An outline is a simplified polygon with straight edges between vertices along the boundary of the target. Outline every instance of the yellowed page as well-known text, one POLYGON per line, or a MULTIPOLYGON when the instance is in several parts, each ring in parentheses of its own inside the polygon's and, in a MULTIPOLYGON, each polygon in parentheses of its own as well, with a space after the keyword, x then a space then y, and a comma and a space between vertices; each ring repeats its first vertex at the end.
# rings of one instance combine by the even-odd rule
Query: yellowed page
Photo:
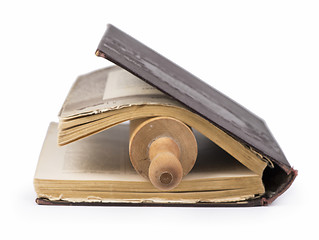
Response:
MULTIPOLYGON (((35 175, 35 179, 58 180, 92 180, 115 181, 134 181, 143 182, 148 181, 136 173, 130 162, 128 154, 129 126, 126 124, 121 124, 105 131, 61 147, 57 146, 57 123, 51 123, 40 156, 39 161, 35 175)), ((257 177, 259 176, 248 169, 204 136, 197 132, 195 132, 198 144, 199 153, 196 164, 191 172, 185 177, 183 181, 203 179, 219 179, 241 177, 257 177)))

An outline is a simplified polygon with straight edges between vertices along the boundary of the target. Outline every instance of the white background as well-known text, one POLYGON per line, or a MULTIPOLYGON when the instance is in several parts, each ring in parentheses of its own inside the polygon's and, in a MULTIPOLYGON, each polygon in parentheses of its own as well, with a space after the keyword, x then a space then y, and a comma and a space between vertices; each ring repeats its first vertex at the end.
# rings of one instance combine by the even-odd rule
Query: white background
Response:
POLYGON ((85 239, 102 238, 117 239, 121 237, 128 239, 137 238, 167 239, 171 237, 200 239, 205 238, 260 239, 317 236, 318 196, 318 132, 319 28, 319 7, 317 1, 191 1, 126 1, 55 1, 30 1, 1 1, 0 10, 1 142, 1 183, 0 212, 1 216, 0 235, 6 235, 11 238, 22 237, 29 239, 85 239), (269 207, 248 208, 172 208, 85 207, 37 206, 34 201, 36 197, 33 187, 33 176, 41 147, 49 122, 58 120, 57 114, 72 84, 77 76, 112 64, 93 55, 104 32, 107 23, 111 23, 128 33, 232 98, 265 120, 291 163, 299 171, 299 175, 290 189, 269 207))

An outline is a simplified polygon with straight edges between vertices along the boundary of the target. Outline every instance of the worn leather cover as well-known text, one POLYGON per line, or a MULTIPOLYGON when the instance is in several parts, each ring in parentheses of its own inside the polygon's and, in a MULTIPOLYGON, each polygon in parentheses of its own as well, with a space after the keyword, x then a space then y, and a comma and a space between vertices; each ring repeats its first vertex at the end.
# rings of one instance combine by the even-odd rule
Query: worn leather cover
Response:
MULTIPOLYGON (((267 127, 264 121, 243 107, 201 80, 122 31, 109 24, 95 54, 111 61, 176 99, 224 131, 243 144, 266 157, 274 164, 266 168, 263 175, 263 181, 266 191, 265 195, 257 199, 253 199, 248 201, 235 203, 200 203, 191 205, 183 204, 162 204, 168 206, 260 206, 269 204, 285 191, 292 183, 297 175, 297 171, 292 168, 286 158, 279 146, 267 127)), ((35 201, 39 204, 54 205, 58 204, 67 205, 119 205, 158 206, 150 203, 131 204, 127 203, 72 203, 61 201, 51 201, 39 198, 35 201)), ((196 43, 191 47, 196 51, 196 43)))
POLYGON ((290 166, 283 153, 262 119, 258 117, 229 98, 204 82, 159 54, 144 45, 112 25, 109 25, 99 45, 96 54, 105 58, 115 63, 135 75, 181 102, 217 126, 243 143, 250 146, 255 150, 268 157, 276 160, 283 164, 289 168, 290 166))

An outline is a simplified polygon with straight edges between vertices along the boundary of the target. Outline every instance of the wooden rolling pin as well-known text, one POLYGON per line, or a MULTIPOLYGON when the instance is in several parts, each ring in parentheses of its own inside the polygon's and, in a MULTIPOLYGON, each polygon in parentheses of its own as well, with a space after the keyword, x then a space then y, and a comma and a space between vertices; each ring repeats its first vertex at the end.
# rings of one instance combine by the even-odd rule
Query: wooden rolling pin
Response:
POLYGON ((138 173, 149 180, 155 187, 161 190, 170 190, 174 188, 180 183, 182 179, 194 166, 197 156, 197 143, 194 135, 191 129, 186 125, 180 121, 169 117, 157 117, 153 118, 132 120, 130 124, 130 132, 129 155, 133 166, 138 173))

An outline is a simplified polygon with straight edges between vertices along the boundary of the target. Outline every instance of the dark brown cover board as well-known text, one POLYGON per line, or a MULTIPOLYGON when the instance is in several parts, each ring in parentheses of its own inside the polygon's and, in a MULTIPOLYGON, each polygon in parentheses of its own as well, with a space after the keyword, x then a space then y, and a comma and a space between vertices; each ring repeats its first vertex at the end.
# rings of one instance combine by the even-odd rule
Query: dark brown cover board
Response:
POLYGON ((211 203, 207 203, 203 202, 199 203, 158 203, 143 202, 139 203, 118 203, 112 202, 114 203, 100 202, 73 202, 57 200, 58 201, 52 201, 45 198, 37 198, 36 203, 40 205, 56 205, 79 206, 119 206, 154 207, 244 207, 261 206, 265 205, 265 204, 261 198, 248 201, 239 202, 211 203))
MULTIPOLYGON (((107 29, 98 46, 96 55, 107 59, 176 99, 230 135, 238 141, 265 156, 272 161, 273 165, 266 168, 263 175, 263 180, 266 191, 265 195, 257 199, 253 199, 249 201, 228 204, 222 203, 218 204, 200 203, 194 205, 197 206, 257 206, 268 205, 289 188, 297 175, 297 171, 291 167, 285 156, 263 120, 223 94, 182 68, 122 31, 112 25, 108 24, 107 29)), ((51 204, 74 205, 108 205, 115 206, 111 203, 71 203, 60 201, 52 202, 46 199, 39 198, 35 201, 39 204, 53 205, 51 204)), ((158 206, 157 204, 146 203, 134 204, 124 204, 119 203, 119 205, 158 206)), ((194 206, 186 204, 172 204, 172 206, 194 206)), ((194 45, 192 50, 196 50, 196 45, 194 45)))

